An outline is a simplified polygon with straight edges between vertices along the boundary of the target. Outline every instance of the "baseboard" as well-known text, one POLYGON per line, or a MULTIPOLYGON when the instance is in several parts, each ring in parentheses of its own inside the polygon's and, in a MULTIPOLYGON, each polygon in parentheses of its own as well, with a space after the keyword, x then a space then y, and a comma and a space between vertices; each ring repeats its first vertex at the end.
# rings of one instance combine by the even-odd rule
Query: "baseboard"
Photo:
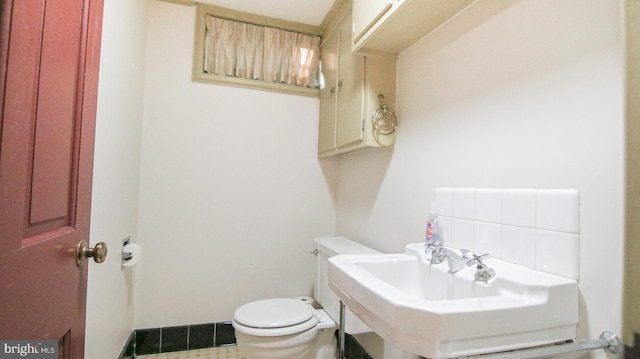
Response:
MULTIPOLYGON (((236 340, 233 327, 230 321, 217 323, 200 324, 157 328, 139 329, 132 331, 120 354, 118 359, 134 359, 137 355, 156 354, 170 352, 236 345, 236 340)), ((352 335, 346 334, 345 343, 345 359, 373 359, 352 335)))
POLYGON ((199 324, 180 326, 142 329, 137 329, 132 332, 127 341, 118 359, 132 359, 137 355, 154 354, 208 348, 235 345, 236 340, 233 328, 231 322, 199 324))
POLYGON ((129 336, 119 356, 118 355, 118 359, 131 359, 135 357, 135 331, 132 331, 129 336))
POLYGON ((356 339, 356 338, 349 334, 345 334, 345 359, 373 359, 366 351, 362 346, 356 339))

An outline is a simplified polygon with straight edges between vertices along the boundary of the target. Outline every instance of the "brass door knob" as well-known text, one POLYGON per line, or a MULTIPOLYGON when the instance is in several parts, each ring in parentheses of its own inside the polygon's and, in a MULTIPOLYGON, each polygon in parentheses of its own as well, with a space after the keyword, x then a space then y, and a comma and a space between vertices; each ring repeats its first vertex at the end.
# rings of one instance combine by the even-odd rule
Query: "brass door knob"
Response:
POLYGON ((96 263, 102 263, 106 259, 107 253, 107 245, 103 242, 98 242, 94 248, 89 247, 86 240, 81 240, 78 244, 77 248, 76 257, 76 262, 79 267, 83 266, 87 258, 93 258, 96 263))

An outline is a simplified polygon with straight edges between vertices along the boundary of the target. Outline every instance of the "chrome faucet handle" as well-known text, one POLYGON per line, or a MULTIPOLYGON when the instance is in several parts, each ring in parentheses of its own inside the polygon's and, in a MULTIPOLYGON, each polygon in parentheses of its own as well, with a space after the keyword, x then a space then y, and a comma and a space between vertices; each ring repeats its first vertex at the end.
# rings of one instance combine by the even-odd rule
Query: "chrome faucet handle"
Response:
POLYGON ((425 242, 425 246, 428 247, 433 246, 437 246, 437 247, 441 246, 439 239, 427 239, 425 242))
POLYGON ((487 253, 485 254, 480 255, 472 254, 473 258, 466 262, 467 267, 468 266, 478 265, 483 265, 483 260, 488 258, 491 256, 487 253))
POLYGON ((473 253, 473 259, 467 261, 467 266, 471 266, 476 265, 477 270, 475 274, 475 281, 482 281, 487 282, 491 279, 496 276, 495 270, 486 266, 482 261, 483 260, 489 257, 489 254, 477 255, 473 253))
POLYGON ((431 254, 430 263, 433 264, 439 264, 443 262, 447 257, 447 256, 443 248, 438 245, 425 245, 425 253, 427 253, 431 254))
POLYGON ((433 242, 426 242, 424 246, 425 246, 425 253, 433 253, 439 250, 441 247, 437 240, 433 242))
POLYGON ((475 280, 478 281, 482 281, 486 282, 493 278, 496 275, 495 270, 486 266, 486 265, 482 264, 477 267, 477 271, 475 275, 475 280))

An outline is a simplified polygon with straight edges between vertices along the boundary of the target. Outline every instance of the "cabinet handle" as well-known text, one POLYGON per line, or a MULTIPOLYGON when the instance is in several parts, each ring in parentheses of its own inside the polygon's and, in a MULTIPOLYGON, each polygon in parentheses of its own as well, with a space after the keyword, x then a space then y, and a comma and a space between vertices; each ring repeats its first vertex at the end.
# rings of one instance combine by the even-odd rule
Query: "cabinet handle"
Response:
POLYGON ((331 93, 334 93, 336 89, 335 87, 332 87, 330 90, 331 93))
POLYGON ((339 81, 338 84, 338 88, 341 88, 343 86, 343 82, 341 81, 339 81))

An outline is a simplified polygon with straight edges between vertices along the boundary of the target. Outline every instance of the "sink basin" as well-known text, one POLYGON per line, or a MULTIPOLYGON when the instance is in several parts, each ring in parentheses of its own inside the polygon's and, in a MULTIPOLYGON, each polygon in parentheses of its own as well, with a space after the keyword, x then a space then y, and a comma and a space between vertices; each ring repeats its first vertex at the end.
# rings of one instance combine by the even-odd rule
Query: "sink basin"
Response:
POLYGON ((467 267, 456 273, 449 273, 447 263, 431 265, 422 243, 408 244, 403 254, 339 255, 329 259, 329 285, 343 303, 375 332, 398 349, 429 358, 439 359, 504 351, 575 339, 578 320, 578 286, 575 280, 546 273, 494 258, 484 260, 485 264, 495 270, 496 276, 487 282, 475 281, 476 266, 467 267))

